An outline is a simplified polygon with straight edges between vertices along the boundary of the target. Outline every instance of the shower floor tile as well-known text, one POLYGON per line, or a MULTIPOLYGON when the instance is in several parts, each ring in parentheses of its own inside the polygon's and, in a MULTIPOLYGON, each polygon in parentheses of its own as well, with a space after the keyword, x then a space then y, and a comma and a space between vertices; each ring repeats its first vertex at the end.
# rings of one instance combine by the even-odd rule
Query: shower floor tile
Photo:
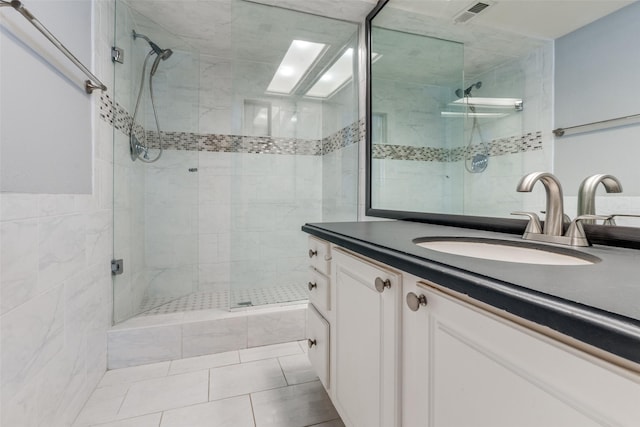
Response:
POLYGON ((241 351, 228 352, 223 355, 204 356, 152 365, 108 371, 77 418, 74 427, 168 427, 187 425, 191 427, 253 427, 255 421, 258 426, 299 427, 313 426, 344 427, 322 386, 315 376, 301 346, 297 342, 268 346, 253 352, 264 359, 241 363, 241 351))
POLYGON ((148 297, 143 300, 140 309, 142 316, 165 314, 188 311, 218 309, 225 309, 237 307, 247 307, 307 300, 308 296, 307 286, 303 284, 292 284, 261 288, 243 289, 216 291, 202 291, 179 297, 148 297))

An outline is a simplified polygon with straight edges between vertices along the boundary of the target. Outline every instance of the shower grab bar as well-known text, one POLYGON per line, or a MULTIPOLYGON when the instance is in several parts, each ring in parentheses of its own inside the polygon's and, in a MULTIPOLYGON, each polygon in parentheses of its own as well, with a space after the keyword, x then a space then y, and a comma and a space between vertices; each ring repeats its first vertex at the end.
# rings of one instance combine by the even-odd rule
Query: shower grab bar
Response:
POLYGON ((640 113, 632 115, 609 119, 575 126, 564 128, 558 128, 553 130, 554 135, 558 137, 566 136, 574 134, 587 132, 634 124, 640 123, 640 113))
POLYGON ((23 16, 41 33, 54 45, 70 60, 91 80, 85 80, 85 89, 86 93, 91 94, 96 88, 104 91, 108 88, 63 45, 39 20, 26 9, 20 1, 16 0, 8 1, 0 0, 0 7, 11 7, 17 11, 23 16))

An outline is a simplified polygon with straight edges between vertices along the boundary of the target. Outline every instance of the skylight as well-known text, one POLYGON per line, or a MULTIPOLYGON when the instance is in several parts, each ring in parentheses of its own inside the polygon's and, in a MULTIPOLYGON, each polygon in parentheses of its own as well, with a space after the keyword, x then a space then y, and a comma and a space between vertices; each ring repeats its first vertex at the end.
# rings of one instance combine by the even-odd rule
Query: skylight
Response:
POLYGON ((309 97, 327 98, 340 88, 351 79, 353 72, 353 48, 348 48, 321 77, 315 84, 306 94, 309 97))
POLYGON ((313 64, 325 49, 326 45, 321 43, 317 43, 300 40, 293 40, 291 44, 267 89, 267 93, 290 94, 298 84, 313 64))

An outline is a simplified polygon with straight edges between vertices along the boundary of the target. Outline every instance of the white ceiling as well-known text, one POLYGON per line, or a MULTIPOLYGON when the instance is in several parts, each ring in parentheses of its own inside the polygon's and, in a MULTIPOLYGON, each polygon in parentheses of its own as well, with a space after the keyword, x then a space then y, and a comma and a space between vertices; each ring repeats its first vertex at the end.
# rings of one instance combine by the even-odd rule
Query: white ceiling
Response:
MULTIPOLYGON (((461 25, 477 25, 537 38, 550 39, 556 39, 634 2, 627 0, 491 0, 483 2, 492 4, 466 24, 461 25)), ((472 0, 390 0, 388 6, 442 19, 453 24, 453 17, 477 2, 472 0)))

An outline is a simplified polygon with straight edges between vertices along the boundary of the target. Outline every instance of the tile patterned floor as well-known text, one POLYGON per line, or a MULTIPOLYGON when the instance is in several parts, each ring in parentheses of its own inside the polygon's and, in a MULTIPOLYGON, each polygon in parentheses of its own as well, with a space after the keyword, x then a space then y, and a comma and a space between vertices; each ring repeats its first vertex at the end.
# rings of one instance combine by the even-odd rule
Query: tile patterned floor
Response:
POLYGON ((286 343, 114 370, 106 373, 78 416, 73 427, 99 426, 105 427, 345 427, 312 369, 305 354, 306 342, 286 343))
POLYGON ((231 302, 232 307, 252 306, 300 301, 309 299, 306 284, 291 284, 264 288, 242 289, 218 291, 206 291, 196 292, 179 298, 171 297, 148 297, 143 300, 140 309, 143 315, 149 315, 166 314, 185 311, 216 309, 228 309, 231 302))

